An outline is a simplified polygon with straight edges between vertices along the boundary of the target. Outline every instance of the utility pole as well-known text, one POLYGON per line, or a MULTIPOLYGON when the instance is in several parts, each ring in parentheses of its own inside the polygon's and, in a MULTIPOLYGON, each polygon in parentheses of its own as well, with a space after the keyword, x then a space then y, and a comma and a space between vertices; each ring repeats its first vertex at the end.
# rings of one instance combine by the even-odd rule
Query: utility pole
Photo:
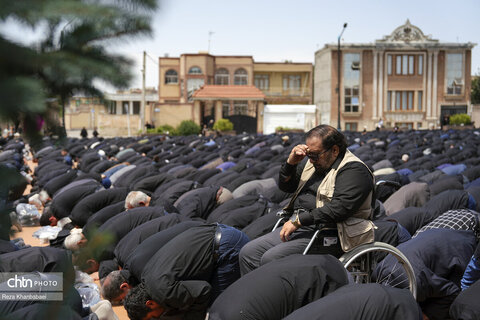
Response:
POLYGON ((145 128, 145 118, 146 98, 145 80, 146 76, 146 53, 144 50, 143 55, 143 59, 142 80, 142 97, 140 115, 140 123, 141 129, 140 127, 141 132, 144 132, 145 128))
POLYGON ((210 49, 211 37, 214 33, 213 31, 209 31, 208 34, 209 35, 208 40, 208 51, 210 54, 210 49))

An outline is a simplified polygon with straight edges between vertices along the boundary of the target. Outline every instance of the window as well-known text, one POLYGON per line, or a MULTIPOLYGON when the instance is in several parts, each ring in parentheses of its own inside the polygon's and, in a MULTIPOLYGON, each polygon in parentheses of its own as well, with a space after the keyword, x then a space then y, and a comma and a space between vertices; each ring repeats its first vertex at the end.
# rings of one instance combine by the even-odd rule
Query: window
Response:
POLYGON ((387 74, 390 75, 392 74, 392 57, 391 55, 387 55, 387 74))
POLYGON ((446 81, 447 83, 447 94, 458 95, 462 94, 463 84, 463 55, 460 53, 451 53, 447 55, 447 64, 446 62, 447 73, 446 71, 447 77, 446 81))
POLYGON ((178 75, 176 70, 171 69, 167 71, 166 70, 165 77, 165 84, 170 84, 168 83, 177 84, 178 82, 178 75))
POLYGON ((413 55, 409 55, 408 58, 408 74, 411 75, 415 74, 414 69, 414 57, 413 55))
POLYGON ((233 114, 236 115, 248 115, 248 101, 234 101, 234 107, 233 114))
POLYGON ((357 131, 357 126, 358 126, 356 122, 346 122, 345 125, 345 130, 348 131, 357 131))
POLYGON ((408 130, 412 130, 413 128, 413 123, 405 122, 407 123, 397 122, 396 125, 397 126, 401 129, 408 130))
POLYGON ((218 85, 229 85, 229 74, 228 70, 224 68, 219 68, 221 69, 216 70, 215 75, 215 84, 218 85))
POLYGON ((392 91, 388 91, 387 94, 387 103, 386 108, 387 106, 387 111, 391 111, 392 109, 392 91))
POLYGON ((124 115, 129 113, 129 102, 127 101, 122 101, 122 114, 124 114, 124 115))
POLYGON ((344 108, 345 112, 358 112, 359 110, 359 91, 358 87, 354 87, 350 88, 346 87, 345 89, 344 102, 344 108))
POLYGON ((237 69, 234 74, 234 84, 237 85, 247 85, 248 81, 248 75, 246 70, 242 68, 241 69, 237 69))
POLYGON ((284 75, 283 78, 283 90, 286 91, 290 91, 290 93, 297 93, 300 91, 301 85, 301 76, 299 75, 284 75))
POLYGON ((269 88, 269 75, 263 74, 256 74, 255 77, 254 82, 255 80, 255 85, 258 89, 263 90, 268 90, 269 88))
POLYGON ((398 55, 396 57, 396 74, 399 75, 400 75, 402 71, 401 72, 402 68, 401 61, 401 57, 402 56, 398 55))
POLYGON ((115 101, 107 100, 105 103, 107 108, 108 114, 116 114, 116 103, 115 101))
POLYGON ((422 110, 422 107, 423 91, 418 91, 417 94, 417 108, 418 110, 422 110))
POLYGON ((202 70, 199 67, 195 66, 190 68, 188 73, 191 74, 202 74, 202 70))
POLYGON ((187 98, 189 102, 192 102, 192 96, 194 92, 204 85, 204 79, 188 79, 187 82, 187 98))
POLYGON ((415 73, 415 56, 413 55, 396 55, 396 75, 414 75, 415 73))
POLYGON ((222 116, 223 118, 227 118, 230 114, 230 101, 223 101, 222 104, 222 116))
POLYGON ((140 105, 141 105, 140 101, 134 101, 133 104, 133 114, 140 114, 140 105))
MULTIPOLYGON (((413 110, 413 102, 414 92, 412 91, 396 91, 395 94, 395 110, 398 111, 409 111, 413 110)), ((390 90, 387 94, 387 99, 388 97, 388 93, 392 92, 390 90)), ((387 102, 387 109, 388 107, 388 100, 387 102)))
POLYGON ((418 58, 418 75, 422 75, 423 73, 423 55, 419 55, 418 58))
POLYGON ((359 112, 360 84, 360 73, 359 68, 351 68, 355 63, 359 64, 360 58, 360 54, 356 53, 345 53, 343 56, 343 66, 344 98, 344 112, 359 112))

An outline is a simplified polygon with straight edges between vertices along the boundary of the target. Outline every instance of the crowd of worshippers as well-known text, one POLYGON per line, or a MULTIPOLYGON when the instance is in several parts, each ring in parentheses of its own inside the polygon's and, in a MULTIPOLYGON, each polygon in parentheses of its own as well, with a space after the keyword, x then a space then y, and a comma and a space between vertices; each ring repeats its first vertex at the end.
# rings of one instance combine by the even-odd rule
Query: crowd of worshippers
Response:
MULTIPOLYGON (((163 135, 131 138, 70 138, 62 144, 47 138, 30 150, 20 137, 1 140, 0 169, 5 177, 18 172, 19 180, 5 180, 1 187, 0 272, 64 272, 63 301, 40 304, 35 301, 0 301, 0 318, 38 319, 41 314, 59 315, 58 319, 116 319, 110 305, 123 304, 130 319, 224 319, 480 319, 480 259, 478 211, 480 207, 480 131, 410 131, 339 132, 331 126, 321 125, 304 134, 268 135, 243 134, 217 137, 163 135), (408 289, 378 284, 356 284, 338 259, 347 249, 348 220, 365 222, 374 221, 374 239, 397 247, 411 262, 417 281, 416 300, 408 289), (10 239, 10 226, 18 224, 9 212, 26 202, 41 210, 40 226, 58 226, 60 230, 47 247, 28 247, 10 239), (103 300, 93 307, 84 307, 80 296, 73 284, 80 271, 88 273, 98 272, 103 300), (328 226, 328 233, 321 233, 309 254, 301 255, 318 226, 328 226), (292 213, 291 218, 273 230, 278 220, 278 212, 292 213), (24 161, 31 155, 37 165, 32 173, 24 161), (30 193, 23 196, 27 183, 32 185, 30 193), (375 185, 382 180, 390 183, 375 185)), ((374 272, 379 279, 383 273, 392 272, 393 258, 387 255, 374 272)))

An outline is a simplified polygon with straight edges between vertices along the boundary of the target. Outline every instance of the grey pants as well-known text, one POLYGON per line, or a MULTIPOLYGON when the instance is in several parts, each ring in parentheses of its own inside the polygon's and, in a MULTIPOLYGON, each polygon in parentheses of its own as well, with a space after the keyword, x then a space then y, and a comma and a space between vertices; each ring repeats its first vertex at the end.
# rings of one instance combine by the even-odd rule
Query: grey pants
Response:
MULTIPOLYGON (((303 227, 297 230, 291 235, 290 240, 286 242, 281 242, 280 235, 281 226, 274 231, 249 242, 241 249, 239 257, 240 271, 242 276, 264 264, 269 262, 289 255, 303 253, 314 233, 316 229, 309 227, 303 227)), ((338 234, 336 230, 331 234, 320 234, 318 244, 311 253, 331 254, 337 257, 341 256, 342 253, 338 239, 338 234), (331 239, 337 237, 336 244, 333 245, 323 246, 325 236, 331 239)))

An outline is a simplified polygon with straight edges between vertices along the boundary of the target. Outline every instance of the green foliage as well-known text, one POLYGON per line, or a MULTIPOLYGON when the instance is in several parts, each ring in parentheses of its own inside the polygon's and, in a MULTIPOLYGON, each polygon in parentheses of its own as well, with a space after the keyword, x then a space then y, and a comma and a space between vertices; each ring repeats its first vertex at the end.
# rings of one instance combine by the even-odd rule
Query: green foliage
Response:
POLYGON ((478 76, 472 77, 471 86, 471 103, 474 104, 480 104, 480 75, 476 75, 478 76))
POLYGON ((152 130, 156 130, 156 133, 165 134, 171 134, 173 135, 175 131, 175 128, 173 126, 167 125, 163 125, 152 130))
POLYGON ((279 126, 274 129, 277 131, 302 131, 302 129, 294 128, 292 128, 279 126))
POLYGON ((180 124, 176 129, 174 134, 176 135, 189 136, 187 135, 199 134, 201 130, 200 126, 193 121, 191 120, 185 120, 180 123, 180 124))
POLYGON ((450 117, 449 124, 452 125, 470 125, 471 123, 471 119, 469 115, 465 114, 455 114, 451 116, 450 117))
POLYGON ((60 112, 69 98, 75 94, 82 94, 101 97, 102 93, 93 84, 94 79, 118 88, 126 88, 133 77, 131 69, 132 61, 122 56, 107 52, 106 48, 114 46, 113 40, 130 38, 134 36, 149 35, 151 31, 151 14, 157 7, 157 0, 128 0, 106 1, 74 0, 30 0, 14 1, 0 0, 0 23, 16 25, 42 31, 35 41, 28 43, 18 41, 24 35, 18 34, 18 39, 11 39, 0 33, 0 96, 2 96, 2 108, 0 108, 0 120, 16 122, 21 122, 26 134, 30 138, 40 131, 38 117, 42 117, 46 121, 53 121, 57 118, 48 115, 60 112))
POLYGON ((230 120, 222 118, 216 121, 213 126, 213 129, 216 130, 223 132, 228 131, 232 131, 233 129, 233 124, 230 120))

